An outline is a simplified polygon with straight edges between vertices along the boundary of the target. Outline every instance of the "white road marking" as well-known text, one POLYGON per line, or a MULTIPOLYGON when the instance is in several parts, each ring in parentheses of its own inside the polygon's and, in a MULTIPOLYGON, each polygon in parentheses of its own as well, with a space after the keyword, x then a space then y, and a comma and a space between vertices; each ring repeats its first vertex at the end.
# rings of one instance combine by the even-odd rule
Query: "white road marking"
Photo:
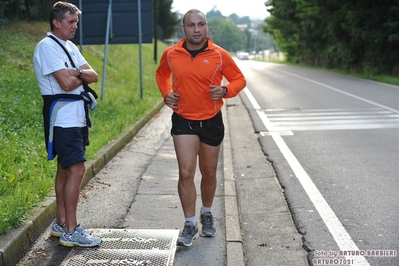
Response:
POLYGON ((348 109, 335 110, 321 109, 312 109, 281 111, 281 109, 272 110, 272 109, 263 110, 266 114, 269 120, 273 125, 274 130, 281 132, 286 131, 333 130, 343 130, 392 128, 399 128, 399 114, 384 110, 379 107, 377 108, 370 108, 362 110, 348 109))
POLYGON ((338 89, 333 87, 314 80, 310 79, 285 71, 275 68, 274 69, 274 70, 299 78, 318 85, 340 93, 351 97, 368 103, 382 108, 386 110, 388 110, 395 113, 399 113, 399 110, 394 109, 377 103, 361 97, 355 95, 338 89))
MULTIPOLYGON (((329 230, 335 240, 341 251, 359 251, 359 249, 353 241, 333 211, 319 191, 316 186, 291 151, 277 131, 274 131, 273 125, 269 120, 265 113, 261 109, 259 105, 247 87, 244 91, 265 126, 269 130, 270 134, 285 158, 312 202, 329 230)), ((353 260, 354 265, 363 266, 370 266, 365 257, 363 256, 346 256, 347 259, 353 260)))

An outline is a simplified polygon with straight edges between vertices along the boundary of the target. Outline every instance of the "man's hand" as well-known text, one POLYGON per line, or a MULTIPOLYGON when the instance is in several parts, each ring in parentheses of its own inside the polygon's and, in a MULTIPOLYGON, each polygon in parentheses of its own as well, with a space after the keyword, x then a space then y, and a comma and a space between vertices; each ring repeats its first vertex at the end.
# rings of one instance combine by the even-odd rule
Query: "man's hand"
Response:
POLYGON ((177 103, 179 99, 180 95, 178 93, 174 92, 170 92, 165 98, 165 103, 168 107, 173 108, 177 108, 177 103))
POLYGON ((222 99, 225 95, 224 90, 222 86, 213 85, 209 85, 209 87, 212 89, 207 91, 211 94, 212 100, 217 100, 222 99))

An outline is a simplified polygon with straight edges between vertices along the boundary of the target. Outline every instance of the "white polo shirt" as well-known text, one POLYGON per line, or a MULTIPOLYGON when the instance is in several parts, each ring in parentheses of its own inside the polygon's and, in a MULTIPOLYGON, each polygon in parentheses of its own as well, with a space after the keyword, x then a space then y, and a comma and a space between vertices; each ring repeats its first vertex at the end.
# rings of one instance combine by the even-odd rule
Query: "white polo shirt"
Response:
MULTIPOLYGON (((79 95, 84 90, 82 85, 71 91, 66 91, 61 88, 53 74, 56 71, 67 68, 68 69, 73 68, 68 57, 60 45, 50 38, 46 37, 41 40, 37 45, 34 52, 33 60, 34 70, 39 87, 41 95, 70 94, 75 94, 79 95)), ((86 126, 85 112, 83 100, 81 101, 75 101, 68 104, 63 107, 58 111, 54 126, 67 127, 82 127, 86 126)), ((70 41, 65 41, 60 39, 53 35, 55 37, 63 44, 70 53, 75 65, 79 67, 87 63, 87 62, 78 49, 75 44, 70 41)), ((51 33, 47 33, 47 35, 52 35, 51 33)))

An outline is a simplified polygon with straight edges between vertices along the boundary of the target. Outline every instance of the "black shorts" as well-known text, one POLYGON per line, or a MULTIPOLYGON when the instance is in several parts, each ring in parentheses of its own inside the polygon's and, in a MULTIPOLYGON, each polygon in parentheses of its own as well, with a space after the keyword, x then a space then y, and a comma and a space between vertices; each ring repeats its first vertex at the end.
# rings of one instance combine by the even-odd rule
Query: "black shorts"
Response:
POLYGON ((224 137, 224 130, 225 130, 223 122, 222 115, 221 111, 211 119, 201 121, 193 120, 188 120, 179 115, 175 113, 172 114, 172 124, 171 135, 197 135, 200 139, 200 141, 208 145, 213 146, 218 146, 222 141, 224 137))
POLYGON ((85 150, 86 152, 86 147, 89 143, 88 136, 88 127, 74 127, 70 128, 54 127, 54 149, 58 157, 58 161, 63 169, 64 169, 74 164, 79 162, 86 161, 85 150))

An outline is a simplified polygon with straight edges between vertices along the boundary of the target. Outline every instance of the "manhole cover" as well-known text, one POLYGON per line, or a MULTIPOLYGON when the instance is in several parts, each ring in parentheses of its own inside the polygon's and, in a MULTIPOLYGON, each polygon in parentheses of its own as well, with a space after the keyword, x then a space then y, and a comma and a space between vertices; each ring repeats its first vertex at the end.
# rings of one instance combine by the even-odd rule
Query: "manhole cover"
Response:
POLYGON ((158 230, 116 229, 94 229, 92 235, 98 237, 102 237, 102 242, 99 247, 93 248, 74 248, 61 265, 66 266, 93 265, 91 266, 104 265, 131 265, 172 266, 176 247, 176 243, 179 232, 178 230, 158 230))

